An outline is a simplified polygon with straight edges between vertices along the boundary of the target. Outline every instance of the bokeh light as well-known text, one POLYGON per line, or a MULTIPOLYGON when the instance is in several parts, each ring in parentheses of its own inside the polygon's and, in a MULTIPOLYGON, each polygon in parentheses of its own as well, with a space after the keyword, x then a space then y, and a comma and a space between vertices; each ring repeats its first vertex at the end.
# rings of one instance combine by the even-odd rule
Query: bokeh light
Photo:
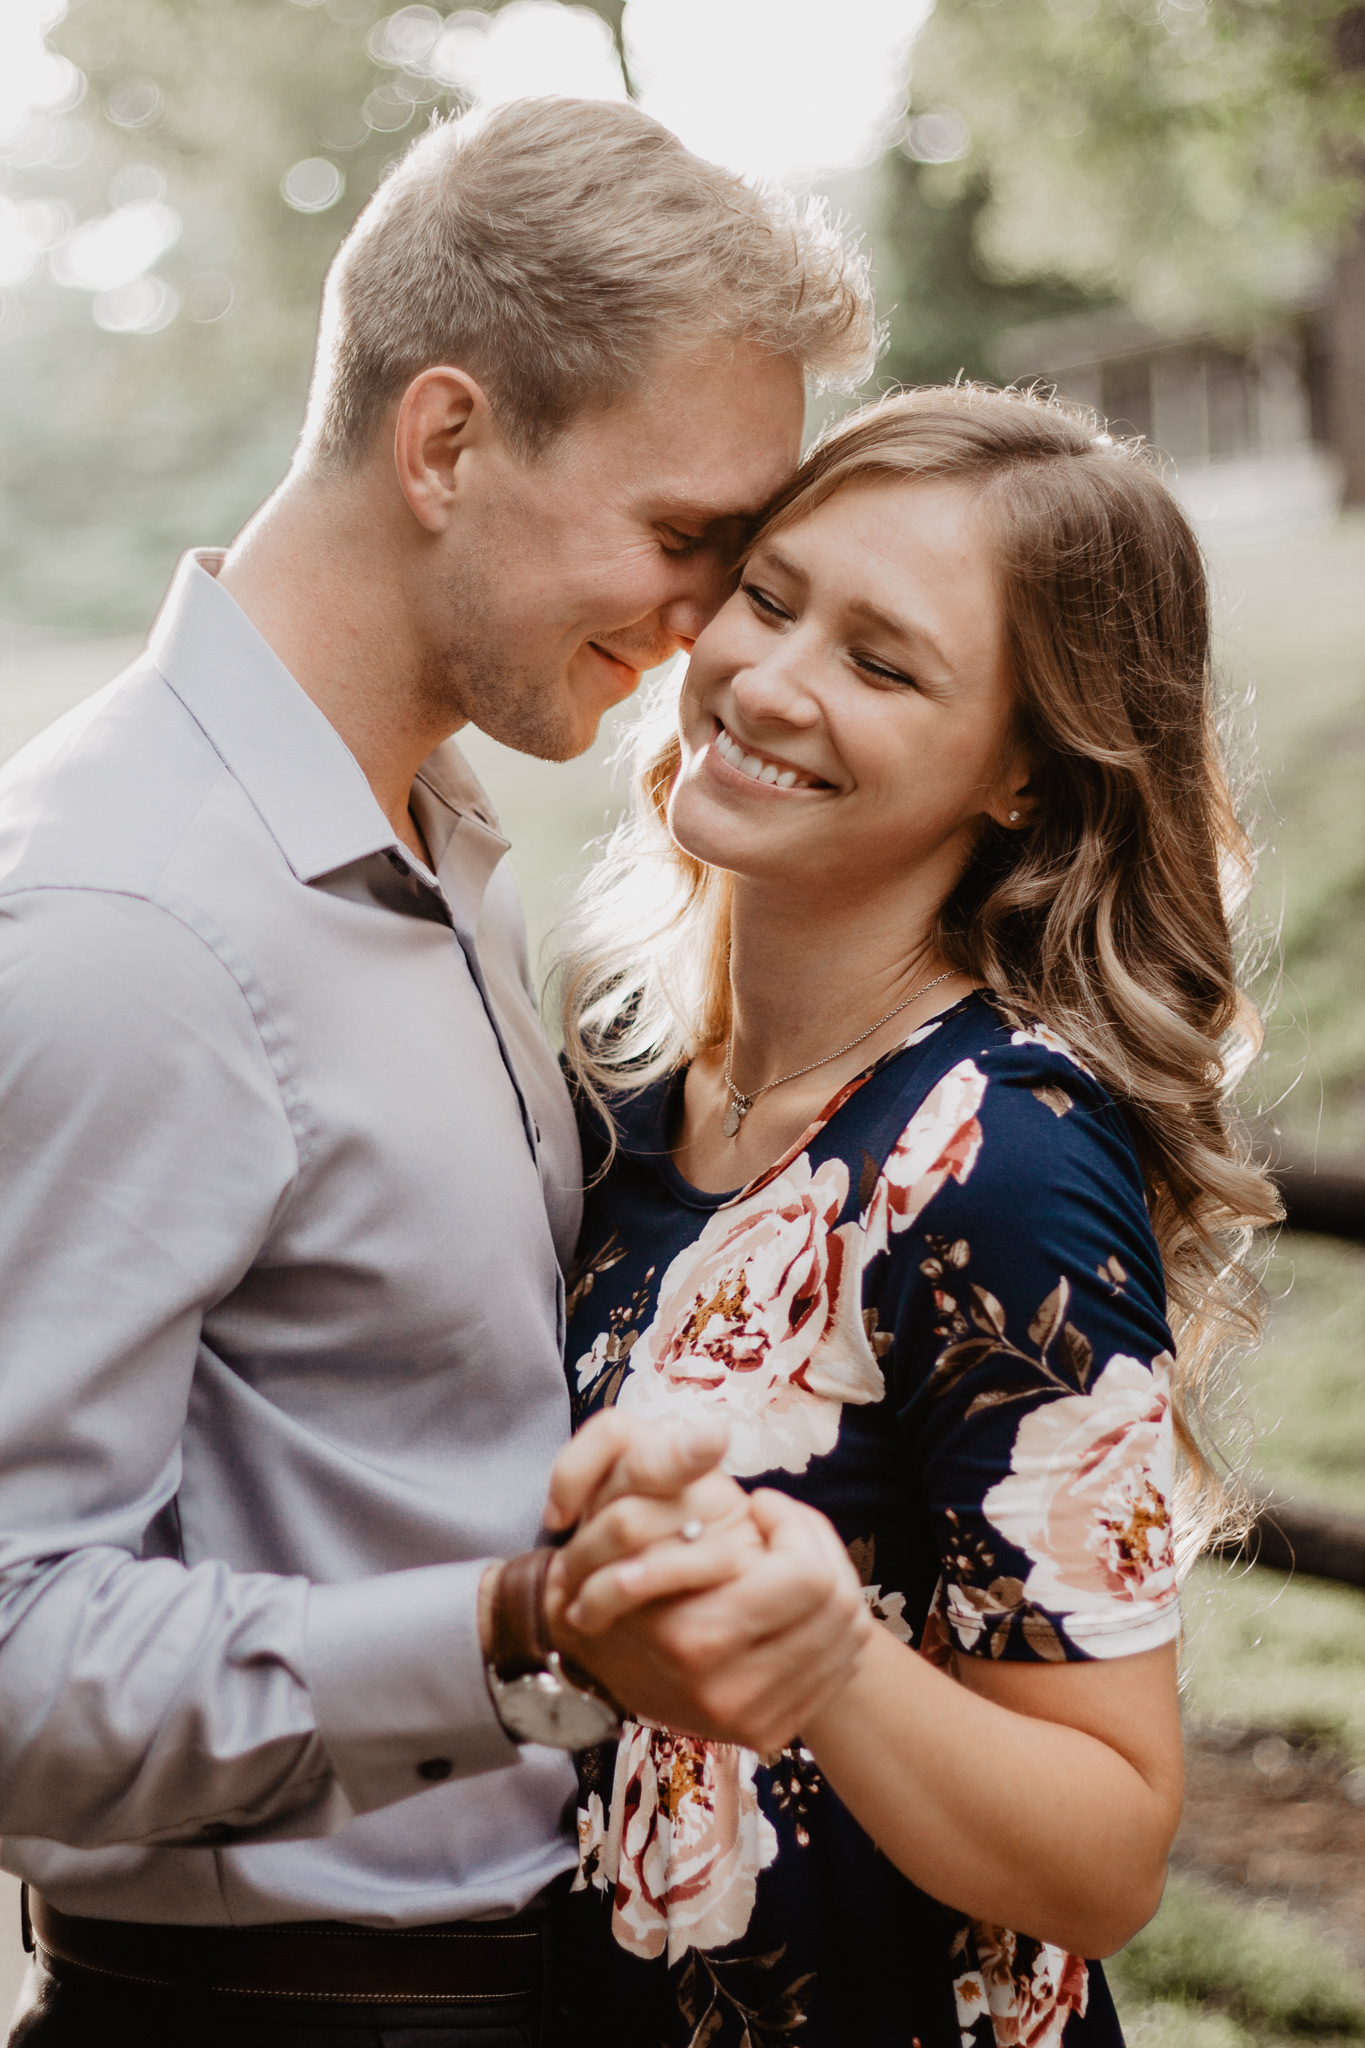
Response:
POLYGON ((308 158, 296 163, 285 173, 280 186, 282 196, 290 207, 301 213, 314 213, 327 210, 339 200, 344 190, 344 178, 336 166, 327 158, 308 158))

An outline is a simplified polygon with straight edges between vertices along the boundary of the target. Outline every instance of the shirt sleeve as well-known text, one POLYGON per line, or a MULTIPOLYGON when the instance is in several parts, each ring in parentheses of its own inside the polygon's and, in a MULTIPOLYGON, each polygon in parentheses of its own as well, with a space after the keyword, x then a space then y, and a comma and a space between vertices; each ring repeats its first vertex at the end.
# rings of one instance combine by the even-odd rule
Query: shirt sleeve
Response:
POLYGON ((1084 1070, 1030 1046, 961 1064, 933 1090, 882 1170, 889 1183, 886 1293, 894 1331, 898 1407, 941 1564, 942 1614, 959 1651, 998 1658, 1051 1661, 1115 1657, 1155 1647, 1179 1634, 1178 1593, 1172 1535, 1173 1431, 1170 1398, 1171 1349, 1161 1265, 1130 1140, 1116 1107, 1084 1070), (896 1208, 897 1159, 937 1155, 937 1170, 909 1184, 896 1208))
POLYGON ((90 1847, 113 1843, 202 1843, 324 1834, 361 1811, 425 1789, 417 1763, 438 1751, 454 1777, 515 1760, 487 1696, 473 1620, 480 1564, 445 1564, 338 1587, 155 1554, 180 1482, 180 1446, 205 1310, 233 1290, 265 1242, 299 1172, 295 1137, 247 998, 206 944, 168 912, 135 898, 56 888, 11 898, 0 910, 0 1563, 0 1832, 90 1847))

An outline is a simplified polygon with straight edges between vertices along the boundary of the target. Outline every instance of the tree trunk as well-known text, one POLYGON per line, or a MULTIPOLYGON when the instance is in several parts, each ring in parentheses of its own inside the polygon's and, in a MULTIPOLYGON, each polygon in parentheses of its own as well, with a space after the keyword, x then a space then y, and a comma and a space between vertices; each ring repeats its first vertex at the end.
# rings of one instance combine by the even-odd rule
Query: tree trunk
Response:
POLYGON ((1365 1588, 1365 1518, 1331 1510, 1262 1500, 1257 1507, 1254 1523, 1245 1541, 1235 1541, 1218 1546, 1220 1554, 1243 1557, 1250 1563, 1307 1576, 1365 1588))

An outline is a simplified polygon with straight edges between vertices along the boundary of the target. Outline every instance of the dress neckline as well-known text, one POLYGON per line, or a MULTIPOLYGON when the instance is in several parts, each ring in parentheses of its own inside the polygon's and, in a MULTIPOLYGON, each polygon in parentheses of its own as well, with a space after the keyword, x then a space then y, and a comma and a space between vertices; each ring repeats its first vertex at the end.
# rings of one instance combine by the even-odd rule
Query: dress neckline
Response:
POLYGON ((666 1078, 657 1098, 649 1135, 657 1142, 651 1149, 660 1177, 681 1205, 703 1212, 714 1212, 752 1193, 786 1169, 875 1074, 936 1035, 937 1030, 971 1004, 982 1001, 982 992, 974 988, 931 1017, 836 1090, 809 1124, 775 1161, 739 1187, 724 1191, 704 1191, 688 1180, 677 1166, 672 1155, 671 1133, 676 1123, 688 1066, 679 1066, 666 1078))

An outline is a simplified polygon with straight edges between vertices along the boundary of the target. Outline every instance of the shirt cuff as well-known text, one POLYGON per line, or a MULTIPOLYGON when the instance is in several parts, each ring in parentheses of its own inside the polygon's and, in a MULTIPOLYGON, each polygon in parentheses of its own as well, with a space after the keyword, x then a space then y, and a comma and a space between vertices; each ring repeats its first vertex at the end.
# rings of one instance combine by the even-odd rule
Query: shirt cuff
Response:
POLYGON ((345 1797, 359 1814, 393 1804, 442 1782, 506 1768, 519 1762, 520 1751, 498 1721, 487 1685, 478 1625, 478 1588, 490 1560, 431 1566, 309 1588, 304 1660, 319 1733, 345 1797))

